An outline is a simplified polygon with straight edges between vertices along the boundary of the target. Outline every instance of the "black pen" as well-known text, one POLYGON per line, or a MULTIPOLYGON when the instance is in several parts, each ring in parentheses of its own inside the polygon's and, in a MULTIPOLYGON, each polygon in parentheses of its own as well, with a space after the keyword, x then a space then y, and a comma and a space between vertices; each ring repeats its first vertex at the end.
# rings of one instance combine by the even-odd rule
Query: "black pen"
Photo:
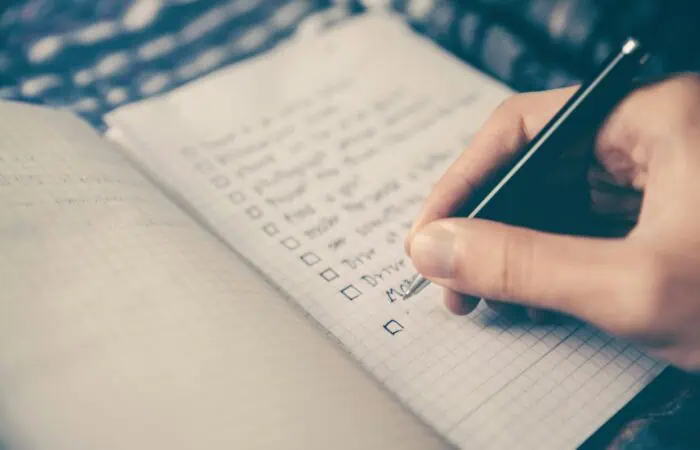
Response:
MULTIPOLYGON (((515 201, 522 195, 522 188, 527 182, 552 170, 556 170, 557 161, 563 150, 582 138, 593 136, 618 103, 629 94, 633 87, 635 77, 650 55, 648 50, 638 38, 628 38, 617 52, 608 57, 597 74, 588 81, 584 83, 543 129, 503 168, 472 195, 467 205, 463 205, 460 209, 465 214, 455 213, 456 217, 499 219, 499 211, 503 210, 504 203, 515 201)), ((416 275, 403 298, 408 298, 415 295, 431 283, 421 275, 416 275)))

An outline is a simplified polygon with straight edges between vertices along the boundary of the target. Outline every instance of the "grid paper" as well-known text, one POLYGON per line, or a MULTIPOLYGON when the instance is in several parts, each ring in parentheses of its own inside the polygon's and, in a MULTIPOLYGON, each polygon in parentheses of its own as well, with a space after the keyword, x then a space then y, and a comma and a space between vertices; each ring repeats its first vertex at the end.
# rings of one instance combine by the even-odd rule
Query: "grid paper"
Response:
POLYGON ((285 304, 280 296, 141 176, 115 148, 88 126, 67 113, 23 105, 0 103, 0 396, 2 403, 0 438, 4 449, 92 450, 230 448, 279 449, 292 441, 305 448, 384 448, 394 444, 415 450, 447 448, 446 443, 393 400, 285 304), (291 355, 284 345, 295 347, 291 355))
POLYGON ((127 107, 108 117, 115 138, 121 140, 132 154, 216 230, 228 243, 290 295, 392 393, 457 446, 485 448, 559 449, 577 447, 660 371, 660 365, 633 349, 578 323, 541 327, 513 324, 482 306, 469 318, 451 316, 442 306, 438 289, 432 286, 415 298, 402 300, 413 271, 403 252, 403 238, 425 194, 494 108, 511 92, 460 64, 389 18, 370 15, 340 27, 320 39, 294 43, 263 58, 221 72, 161 98, 127 107))

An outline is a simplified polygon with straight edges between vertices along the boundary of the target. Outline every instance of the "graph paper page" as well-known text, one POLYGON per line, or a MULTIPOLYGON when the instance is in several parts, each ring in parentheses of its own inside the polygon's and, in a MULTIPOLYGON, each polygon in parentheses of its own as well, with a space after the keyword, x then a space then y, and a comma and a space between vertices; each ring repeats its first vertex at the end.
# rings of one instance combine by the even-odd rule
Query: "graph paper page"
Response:
POLYGON ((403 251, 403 238, 426 193, 492 111, 511 92, 451 58, 388 16, 368 15, 318 35, 305 35, 267 55, 215 74, 160 98, 127 107, 108 117, 113 137, 124 142, 129 151, 216 230, 219 235, 292 297, 336 338, 384 386, 454 444, 467 448, 563 449, 577 447, 659 372, 660 366, 635 349, 578 324, 544 327, 515 326, 483 308, 470 318, 452 316, 444 309, 439 291, 434 286, 408 301, 402 299, 413 270, 403 251))
POLYGON ((303 449, 410 448, 415 450, 448 448, 444 441, 372 380, 259 277, 141 176, 116 149, 89 127, 69 114, 0 102, 0 380, 0 447, 10 450, 239 449, 287 449, 290 442, 303 449))

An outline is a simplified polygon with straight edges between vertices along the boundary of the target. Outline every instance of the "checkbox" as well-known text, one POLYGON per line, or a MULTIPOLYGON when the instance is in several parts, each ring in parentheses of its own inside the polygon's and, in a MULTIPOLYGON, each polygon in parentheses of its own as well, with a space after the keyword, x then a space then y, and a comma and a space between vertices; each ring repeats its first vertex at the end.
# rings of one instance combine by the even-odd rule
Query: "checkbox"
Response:
POLYGON ((398 333, 404 329, 404 328, 400 323, 393 319, 392 319, 383 325, 384 329, 392 335, 394 335, 398 333))
POLYGON ((231 192, 228 196, 228 199, 235 205, 241 204, 245 201, 245 197, 244 194, 238 191, 233 191, 235 192, 231 192))
POLYGON ((269 223, 263 226, 263 230, 267 235, 271 237, 276 235, 279 233, 279 229, 277 227, 274 223, 269 223))
POLYGON ((300 245, 299 241, 292 237, 288 237, 281 241, 282 245, 284 245, 287 249, 292 250, 293 250, 299 247, 300 245))
POLYGON ((350 300, 353 300, 359 297, 362 293, 361 291, 352 285, 347 286, 341 290, 341 292, 344 296, 350 300))
POLYGON ((327 281, 331 281, 337 279, 339 276, 336 271, 335 272, 332 268, 328 268, 323 271, 319 274, 327 281))
POLYGON ((246 207, 245 211, 248 216, 252 219, 256 219, 261 218, 263 214, 261 210, 256 206, 251 206, 247 208, 246 207))
POLYGON ((212 177, 210 181, 213 186, 219 189, 223 189, 228 187, 232 184, 231 183, 230 179, 224 175, 217 175, 213 177, 212 177))
POLYGON ((311 266, 317 263, 321 260, 316 254, 311 252, 308 252, 301 256, 302 261, 308 265, 309 266, 311 266))

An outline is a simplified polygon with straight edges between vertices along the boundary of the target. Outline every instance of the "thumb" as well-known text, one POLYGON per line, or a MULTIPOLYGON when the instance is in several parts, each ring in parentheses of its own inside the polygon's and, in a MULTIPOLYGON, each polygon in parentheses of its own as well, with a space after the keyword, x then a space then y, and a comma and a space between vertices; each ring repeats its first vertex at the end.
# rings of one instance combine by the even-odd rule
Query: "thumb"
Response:
POLYGON ((490 300, 518 303, 524 306, 561 312, 594 322, 606 318, 601 316, 614 312, 611 295, 619 291, 620 273, 626 266, 624 241, 597 239, 550 234, 477 219, 445 219, 432 222, 415 234, 410 243, 412 261, 417 271, 436 284, 460 293, 490 300))

